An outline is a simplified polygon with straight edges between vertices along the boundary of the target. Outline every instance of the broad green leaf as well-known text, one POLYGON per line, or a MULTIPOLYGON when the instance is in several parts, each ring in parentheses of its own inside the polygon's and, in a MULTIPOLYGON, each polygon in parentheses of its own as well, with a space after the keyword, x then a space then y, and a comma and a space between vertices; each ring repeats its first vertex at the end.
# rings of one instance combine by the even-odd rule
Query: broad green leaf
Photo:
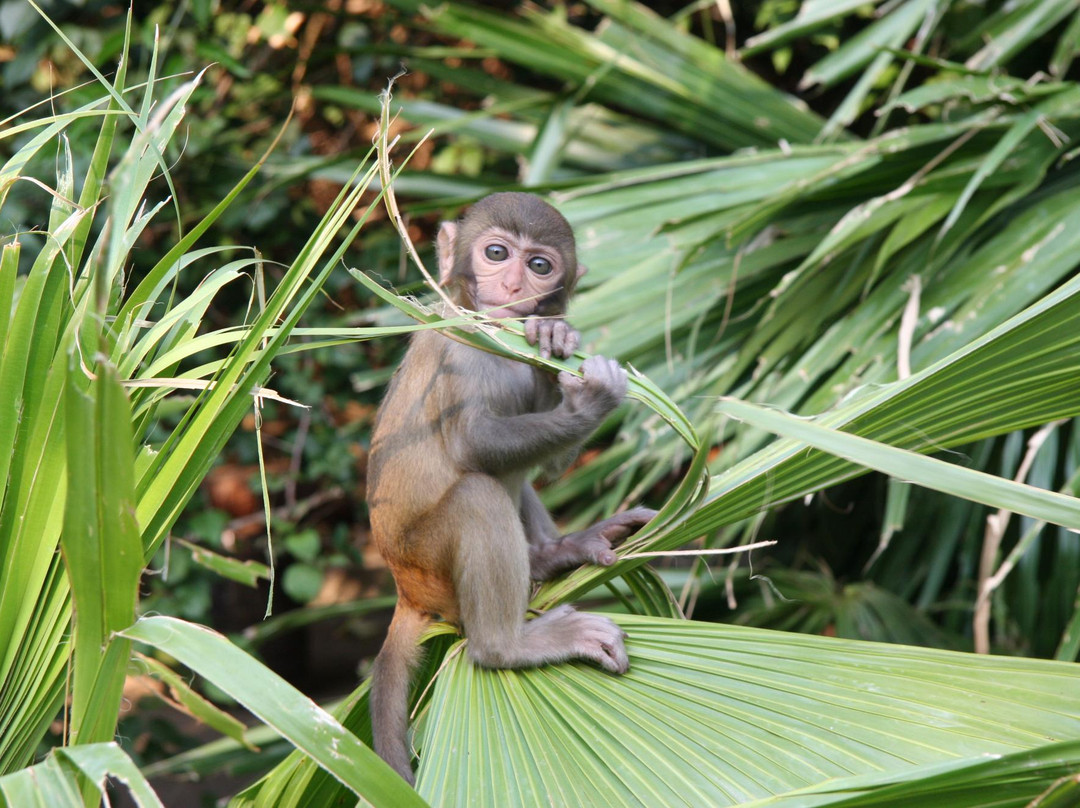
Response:
POLYGON ((146 617, 121 633, 127 639, 147 644, 170 655, 223 690, 317 762, 356 794, 376 806, 421 806, 425 804, 407 784, 367 747, 332 717, 270 670, 236 647, 221 635, 208 629, 168 617, 146 617))
POLYGON ((80 790, 90 786, 100 799, 107 799, 106 785, 108 779, 117 780, 126 786, 136 808, 163 808, 163 804, 130 758, 113 741, 74 747, 61 747, 53 750, 45 760, 33 766, 0 778, 0 805, 4 808, 85 808, 86 803, 80 790))
POLYGON ((523 671, 492 671, 475 668, 461 652, 450 657, 438 679, 417 739, 421 757, 417 789, 435 805, 736 805, 845 777, 876 774, 894 776, 947 762, 1038 748, 1080 733, 1080 668, 1063 663, 972 655, 655 618, 617 617, 630 636, 631 673, 616 678, 581 663, 523 671))

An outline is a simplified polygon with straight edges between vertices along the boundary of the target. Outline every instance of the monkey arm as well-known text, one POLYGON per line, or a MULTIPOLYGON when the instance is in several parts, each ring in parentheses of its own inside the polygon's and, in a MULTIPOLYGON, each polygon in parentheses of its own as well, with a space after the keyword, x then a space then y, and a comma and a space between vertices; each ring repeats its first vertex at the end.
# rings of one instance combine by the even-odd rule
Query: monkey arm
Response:
POLYGON ((445 411, 455 411, 453 418, 444 428, 447 449, 452 457, 465 468, 499 477, 536 466, 573 449, 583 442, 624 399, 627 388, 626 373, 616 361, 599 356, 592 356, 583 361, 581 378, 563 371, 556 377, 562 396, 560 403, 551 410, 529 411, 514 415, 501 415, 491 408, 495 401, 489 397, 485 406, 467 406, 463 403, 468 392, 463 390, 445 411))
POLYGON ((543 478, 548 481, 555 480, 565 472, 570 466, 579 453, 580 447, 576 445, 575 446, 563 452, 556 454, 544 461, 542 468, 543 478))
POLYGON ((559 457, 576 448, 596 429, 601 419, 573 411, 563 403, 554 409, 544 412, 533 412, 510 416, 501 416, 477 409, 463 414, 461 419, 447 436, 448 449, 452 457, 465 468, 499 477, 509 473, 537 466, 555 457, 559 457))

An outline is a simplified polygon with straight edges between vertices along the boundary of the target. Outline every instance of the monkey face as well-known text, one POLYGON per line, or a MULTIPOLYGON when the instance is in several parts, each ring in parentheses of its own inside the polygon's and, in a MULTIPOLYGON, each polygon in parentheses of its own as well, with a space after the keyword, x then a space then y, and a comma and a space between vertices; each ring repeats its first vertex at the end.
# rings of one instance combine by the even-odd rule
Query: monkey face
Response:
POLYGON ((497 228, 488 228, 472 243, 470 259, 475 280, 475 301, 477 310, 486 312, 491 317, 523 317, 542 312, 553 297, 562 298, 566 271, 559 251, 525 236, 497 228))
POLYGON ((572 228, 558 211, 537 197, 526 193, 506 192, 491 195, 477 202, 460 223, 446 222, 441 226, 437 241, 440 281, 458 304, 495 317, 557 316, 564 313, 575 284, 586 269, 577 262, 572 228))

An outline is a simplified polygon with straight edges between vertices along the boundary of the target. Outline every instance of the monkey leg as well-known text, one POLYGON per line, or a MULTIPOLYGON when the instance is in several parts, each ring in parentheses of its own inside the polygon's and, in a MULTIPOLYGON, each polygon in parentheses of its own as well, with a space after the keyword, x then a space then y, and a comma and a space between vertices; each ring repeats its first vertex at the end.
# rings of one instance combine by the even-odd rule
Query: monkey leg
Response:
POLYGON ((656 515, 656 511, 645 507, 639 507, 615 515, 599 522, 584 530, 568 534, 558 540, 533 546, 530 553, 532 577, 537 580, 547 580, 564 570, 586 563, 609 566, 615 562, 616 555, 613 549, 646 524, 656 515))
POLYGON ((577 659, 591 660, 612 673, 625 673, 629 666, 622 630, 609 619, 598 615, 578 612, 568 606, 558 607, 531 621, 524 621, 529 591, 529 548, 516 507, 500 482, 485 475, 475 474, 462 478, 446 502, 447 512, 455 514, 457 548, 454 573, 460 619, 468 641, 469 655, 478 665, 495 668, 531 667, 577 659))

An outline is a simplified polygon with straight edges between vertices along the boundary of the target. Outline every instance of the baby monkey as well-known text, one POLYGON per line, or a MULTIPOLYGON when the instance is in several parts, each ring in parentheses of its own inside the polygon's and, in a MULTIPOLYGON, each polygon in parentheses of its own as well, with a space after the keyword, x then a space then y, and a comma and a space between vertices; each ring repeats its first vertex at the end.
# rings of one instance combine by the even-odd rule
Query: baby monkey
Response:
MULTIPOLYGON (((627 375, 616 361, 593 355, 582 364, 582 379, 564 372, 555 377, 537 368, 473 348, 434 331, 417 331, 377 414, 369 459, 369 506, 373 538, 396 579, 398 601, 386 640, 374 665, 371 707, 376 752, 409 782, 414 782, 406 736, 411 673, 418 659, 417 638, 436 615, 463 626, 470 658, 477 664, 493 668, 532 667, 574 659, 591 660, 615 675, 627 672, 629 664, 621 630, 608 618, 562 606, 526 621, 531 579, 544 580, 583 563, 614 564, 613 547, 651 520, 656 511, 638 507, 562 537, 530 483, 529 470, 540 465, 557 472, 568 465, 582 443, 626 396, 627 375)), ((556 209, 529 193, 498 193, 477 202, 460 223, 443 223, 437 241, 440 282, 457 305, 495 317, 525 318, 526 337, 545 356, 571 357, 580 335, 561 318, 584 267, 577 262, 573 229, 556 209)))

